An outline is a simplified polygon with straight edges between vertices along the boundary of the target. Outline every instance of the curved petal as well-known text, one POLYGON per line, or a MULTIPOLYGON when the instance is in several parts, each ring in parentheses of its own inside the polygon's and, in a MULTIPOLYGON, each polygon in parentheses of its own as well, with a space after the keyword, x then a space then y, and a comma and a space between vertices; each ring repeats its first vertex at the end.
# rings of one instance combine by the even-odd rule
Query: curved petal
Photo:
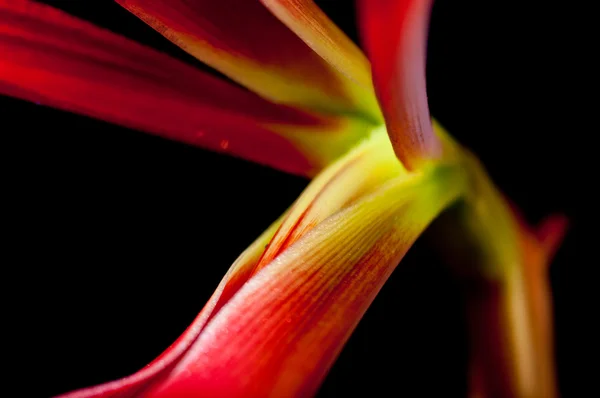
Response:
POLYGON ((429 16, 432 0, 359 0, 359 19, 363 40, 372 65, 374 82, 378 98, 384 114, 389 135, 397 155, 407 168, 412 169, 418 168, 424 161, 441 156, 441 145, 433 131, 427 100, 425 73, 426 39, 429 16))
POLYGON ((377 121, 379 112, 373 92, 363 89, 346 78, 313 51, 276 18, 257 0, 197 0, 193 2, 181 0, 116 0, 122 5, 187 52, 262 96, 276 102, 289 104, 325 113, 360 115, 365 118, 377 121))
POLYGON ((236 261, 196 320, 172 347, 140 372, 122 380, 68 394, 68 398, 154 396, 249 396, 264 395, 291 396, 315 389, 372 299, 402 255, 431 219, 461 192, 462 184, 454 172, 439 168, 422 173, 407 174, 395 157, 383 128, 361 145, 325 170, 315 179, 284 217, 272 226, 236 261), (307 351, 301 355, 293 348, 295 344, 313 349, 324 348, 320 355, 307 351), (215 343, 216 352, 204 352, 215 343), (228 357, 239 348, 239 357, 228 357), (238 377, 240 372, 248 372, 249 377, 238 377), (243 340, 248 340, 252 346, 244 346, 243 340), (303 363, 307 365, 305 371, 298 365, 303 363), (290 326, 281 330, 277 324, 290 326), (319 369, 313 374, 306 369, 319 369), (281 366, 282 374, 274 372, 281 366), (284 384, 275 386, 276 379, 284 384), (244 384, 251 379, 257 383, 244 384))
POLYGON ((311 182, 305 191, 290 209, 252 244, 233 264, 202 311, 182 335, 168 349, 145 368, 136 374, 119 380, 65 395, 65 398, 98 397, 129 397, 141 394, 146 387, 160 379, 162 373, 166 371, 185 353, 198 337, 209 321, 234 295, 244 284, 276 255, 327 217, 375 188, 377 184, 398 176, 404 172, 400 164, 394 155, 384 129, 380 129, 360 146, 330 166, 311 182), (293 239, 287 236, 293 232, 293 239), (285 237, 286 245, 281 244, 285 237))
POLYGON ((143 369, 131 376, 115 381, 61 395, 62 398, 89 398, 93 397, 114 398, 121 398, 137 396, 150 384, 159 379, 162 373, 169 370, 191 346, 198 337, 210 319, 243 285, 249 279, 268 243, 280 225, 283 217, 275 222, 238 257, 220 283, 216 290, 200 313, 193 322, 175 342, 157 358, 143 369))
POLYGON ((400 176, 373 193, 329 217, 289 247, 255 275, 240 290, 216 315, 186 354, 165 378, 145 392, 145 397, 169 397, 218 396, 237 397, 260 396, 309 396, 313 394, 376 294, 412 243, 434 217, 458 196, 461 184, 457 182, 452 174, 434 172, 425 174, 400 176))
POLYGON ((271 103, 245 90, 226 83, 165 55, 44 5, 28 0, 0 0, 0 93, 83 114, 217 151, 228 153, 294 173, 311 175, 346 150, 364 132, 365 124, 341 118, 317 116, 285 106, 271 103))

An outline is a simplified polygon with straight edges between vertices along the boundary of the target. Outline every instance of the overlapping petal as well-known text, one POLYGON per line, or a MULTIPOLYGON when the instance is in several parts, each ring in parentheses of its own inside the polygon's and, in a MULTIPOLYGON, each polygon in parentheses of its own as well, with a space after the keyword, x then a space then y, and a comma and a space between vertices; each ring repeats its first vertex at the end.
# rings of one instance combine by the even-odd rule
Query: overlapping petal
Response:
POLYGON ((384 128, 380 128, 372 132, 371 136, 341 159, 329 167, 315 178, 290 209, 288 214, 263 255, 257 267, 262 267, 268 264, 283 250, 292 244, 311 229, 331 215, 369 193, 379 188, 381 184, 395 177, 406 174, 406 171, 395 157, 384 128))
POLYGON ((276 102, 290 104, 325 113, 350 114, 376 121, 379 113, 374 93, 359 86, 341 74, 316 53, 275 17, 257 0, 197 0, 192 2, 181 0, 117 0, 122 5, 187 52, 262 96, 276 102))
POLYGON ((49 7, 29 0, 1 0, 0 8, 0 93, 83 114, 217 151, 228 153, 294 173, 311 175, 345 151, 364 133, 366 122, 313 114, 269 102, 254 94, 217 79, 174 59, 49 7))
POLYGON ((415 169, 428 160, 441 157, 441 146, 433 130, 427 100, 425 74, 426 40, 429 17, 432 0, 360 0, 359 5, 359 19, 363 40, 372 65, 374 84, 393 146, 397 155, 409 169, 415 169))

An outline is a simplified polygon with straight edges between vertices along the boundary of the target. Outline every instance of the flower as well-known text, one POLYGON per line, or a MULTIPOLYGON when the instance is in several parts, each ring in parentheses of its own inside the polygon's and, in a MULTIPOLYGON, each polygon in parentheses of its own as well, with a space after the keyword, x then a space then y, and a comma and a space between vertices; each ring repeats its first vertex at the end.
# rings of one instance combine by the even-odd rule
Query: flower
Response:
POLYGON ((451 139, 438 124, 431 124, 426 98, 424 72, 424 46, 430 1, 361 1, 361 27, 374 74, 364 55, 309 1, 199 1, 124 0, 119 2, 176 44, 256 94, 221 81, 152 50, 31 1, 0 1, 2 61, 0 68, 0 90, 5 93, 246 158, 291 172, 315 178, 289 211, 238 258, 196 320, 173 346, 139 373, 116 382, 76 392, 69 396, 218 396, 309 395, 314 392, 374 296, 415 239, 443 211, 440 228, 453 228, 458 242, 446 248, 476 287, 473 302, 473 390, 525 396, 552 396, 553 385, 544 267, 564 228, 561 219, 552 219, 539 234, 519 226, 518 218, 490 182, 475 158, 451 139), (498 347, 499 355, 487 355, 482 347, 498 347))

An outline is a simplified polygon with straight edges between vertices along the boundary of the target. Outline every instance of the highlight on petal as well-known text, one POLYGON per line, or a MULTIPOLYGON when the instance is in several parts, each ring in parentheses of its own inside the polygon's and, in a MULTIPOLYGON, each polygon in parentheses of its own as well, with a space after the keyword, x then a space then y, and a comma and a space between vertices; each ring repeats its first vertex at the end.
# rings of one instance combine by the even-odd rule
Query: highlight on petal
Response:
POLYGON ((193 322, 175 342, 157 358, 137 373, 119 380, 61 395, 62 398, 81 398, 100 397, 104 398, 115 397, 121 398, 139 396, 151 384, 155 382, 176 363, 197 338, 204 328, 209 320, 243 285, 249 279, 268 243, 280 225, 283 218, 283 216, 276 221, 239 256, 230 268, 209 300, 193 322))
POLYGON ((194 1, 174 0, 116 0, 122 5, 174 43, 195 57, 260 95, 275 102, 288 104, 323 113, 355 115, 377 123, 380 119, 374 92, 362 88, 345 77, 316 53, 275 17, 257 0, 198 0, 194 1))
POLYGON ((362 52, 327 16, 312 0, 260 0, 271 12, 287 26, 318 54, 348 78, 370 91, 374 90, 369 62, 362 52))
POLYGON ((45 5, 27 0, 0 0, 0 93, 90 116, 220 152, 228 153, 294 173, 311 175, 344 152, 366 131, 368 123, 330 116, 322 116, 271 103, 250 92, 219 80, 179 61, 45 5))
POLYGON ((460 171, 445 165, 408 175, 395 157, 384 129, 375 132, 358 147, 322 172, 308 187, 292 208, 244 253, 232 267, 205 308, 180 339, 160 357, 139 373, 122 380, 68 394, 64 397, 175 397, 218 396, 236 397, 259 396, 305 396, 314 393, 356 325, 379 290, 408 248, 435 216, 457 198, 463 189, 460 171))
POLYGON ((374 83, 376 91, 386 122, 389 135, 397 155, 407 168, 415 169, 428 160, 441 157, 441 145, 433 131, 427 100, 425 73, 426 41, 429 16, 432 0, 359 0, 359 19, 362 38, 372 65, 374 83))

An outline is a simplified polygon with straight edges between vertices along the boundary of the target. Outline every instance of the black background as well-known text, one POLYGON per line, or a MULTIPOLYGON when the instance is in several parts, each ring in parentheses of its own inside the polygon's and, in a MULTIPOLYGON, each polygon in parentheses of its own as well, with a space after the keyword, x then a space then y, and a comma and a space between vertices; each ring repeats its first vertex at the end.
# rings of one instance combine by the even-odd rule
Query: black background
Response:
MULTIPOLYGON (((11 161, 5 171, 4 196, 10 199, 3 218, 10 234, 6 270, 19 270, 23 275, 4 279, 14 288, 6 322, 20 354, 17 372, 36 382, 25 385, 26 395, 47 396, 129 375, 149 362, 173 341, 193 319, 237 255, 284 210, 306 186, 306 180, 231 158, 83 117, 0 96, 3 147, 11 161)), ((588 83, 583 67, 588 47, 581 17, 588 11, 540 2, 463 1, 437 0, 433 10, 428 53, 428 91, 432 113, 452 134, 478 154, 501 189, 520 206, 531 223, 554 211, 569 215, 572 227, 550 270, 554 292, 559 380, 562 396, 578 396, 583 380, 578 353, 580 324, 575 314, 574 285, 580 280, 586 264, 580 254, 581 218, 584 212, 582 185, 594 182, 582 176, 591 129, 589 104, 584 97, 588 83)), ((372 396, 466 396, 466 337, 460 297, 455 283, 426 242, 418 241, 392 276, 363 319, 321 388, 319 396, 367 395, 372 396)), ((69 12, 188 61, 199 64, 111 1, 46 1, 69 12)), ((352 1, 318 0, 319 4, 353 39, 357 40, 352 1)))

